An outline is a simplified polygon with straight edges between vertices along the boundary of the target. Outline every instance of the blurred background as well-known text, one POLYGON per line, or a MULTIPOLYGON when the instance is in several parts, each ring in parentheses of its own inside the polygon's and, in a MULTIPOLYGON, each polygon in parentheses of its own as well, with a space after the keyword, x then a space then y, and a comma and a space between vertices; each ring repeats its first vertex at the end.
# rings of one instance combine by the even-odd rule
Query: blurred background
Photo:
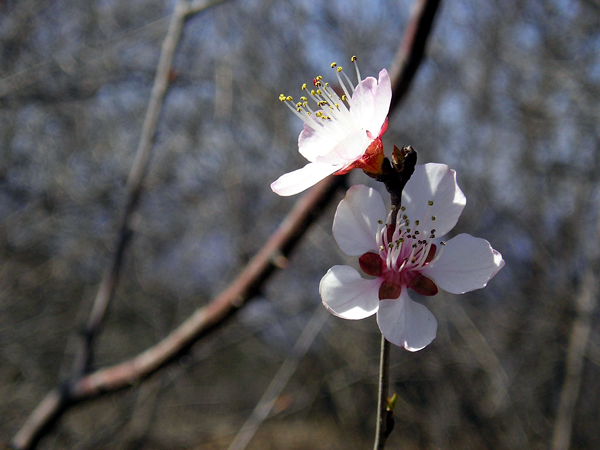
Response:
MULTIPOLYGON (((457 297, 446 293, 422 300, 439 320, 438 338, 417 354, 392 348, 391 388, 400 396, 388 449, 549 449, 555 432, 572 424, 572 449, 600 449, 600 344, 598 308, 600 169, 600 2, 593 0, 506 1, 458 0, 442 3, 428 46, 428 54, 403 105, 391 117, 384 148, 411 144, 419 153, 419 163, 442 162, 454 168, 469 202, 455 230, 488 239, 508 263, 485 289, 457 297)), ((97 368, 119 362, 151 346, 226 287, 269 237, 297 199, 273 195, 268 183, 305 163, 296 150, 301 124, 278 100, 279 93, 299 97, 301 84, 320 74, 332 80, 331 61, 344 65, 356 54, 363 76, 376 74, 392 60, 411 12, 411 0, 228 0, 190 19, 183 30, 140 204, 118 291, 98 341, 97 368)), ((47 392, 69 373, 86 317, 115 244, 126 184, 174 1, 142 0, 119 1, 9 0, 0 2, 0 441, 8 441, 47 392)), ((339 251, 330 230, 337 199, 305 236, 290 261, 232 321, 193 347, 190 352, 140 385, 75 406, 67 412, 38 448, 226 449, 308 324, 316 324, 316 336, 249 449, 370 449, 374 433, 380 335, 374 318, 355 323, 330 316, 320 305, 318 282, 331 265, 356 262, 339 251)), ((355 170, 351 182, 372 184, 369 178, 355 170)))

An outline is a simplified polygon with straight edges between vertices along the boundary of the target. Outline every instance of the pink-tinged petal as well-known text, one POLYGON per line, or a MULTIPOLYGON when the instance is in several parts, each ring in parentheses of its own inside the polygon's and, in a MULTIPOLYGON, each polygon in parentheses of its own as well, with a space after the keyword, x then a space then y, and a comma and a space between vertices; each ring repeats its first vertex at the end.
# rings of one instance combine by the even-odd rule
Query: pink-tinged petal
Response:
POLYGON ((383 145, 381 140, 378 136, 375 140, 373 140, 361 157, 337 172, 336 175, 341 175, 349 172, 354 169, 361 169, 370 176, 371 176, 383 173, 383 164, 385 157, 383 150, 383 145))
POLYGON ((379 309, 377 313, 377 320, 380 330, 388 341, 398 346, 403 347, 410 351, 417 351, 422 349, 432 342, 436 338, 437 322, 434 316, 425 306, 410 299, 406 289, 404 288, 399 298, 395 300, 381 300, 379 303, 379 309))
POLYGON ((369 138, 364 130, 357 130, 341 140, 329 151, 325 154, 317 157, 315 161, 320 163, 339 164, 348 164, 362 157, 367 150, 373 139, 369 138))
POLYGON ((356 185, 348 189, 345 197, 339 204, 335 214, 333 225, 333 235, 341 250, 349 256, 358 256, 371 251, 378 252, 376 237, 379 225, 378 220, 386 221, 386 207, 380 194, 373 189, 363 185, 356 185))
MULTIPOLYGON (((377 80, 372 77, 367 77, 357 85, 352 95, 352 99, 350 111, 360 124, 366 129, 367 126, 371 125, 371 120, 374 114, 375 102, 375 97, 377 90, 377 80)), ((368 130, 376 133, 380 130, 368 130)))
POLYGON ((328 310, 337 316, 345 319, 358 320, 371 316, 376 312, 379 306, 378 291, 381 281, 377 279, 365 280, 360 275, 354 268, 347 266, 333 266, 320 281, 319 290, 323 303, 328 310))
POLYGON ((298 143, 299 151, 305 158, 311 162, 316 162, 317 157, 325 155, 334 148, 339 142, 336 135, 316 124, 314 128, 309 127, 305 123, 303 131, 299 134, 298 143))
POLYGON ((456 173, 443 164, 431 163, 415 166, 415 171, 405 187, 402 197, 402 204, 406 209, 406 213, 411 221, 419 220, 421 223, 420 228, 422 235, 427 234, 434 228, 436 237, 444 236, 455 226, 466 204, 466 198, 458 186, 456 180, 456 173), (428 201, 433 201, 433 205, 429 206, 428 201))
POLYGON ((284 174, 271 184, 271 189, 277 194, 281 196, 290 196, 301 192, 314 185, 341 168, 343 166, 336 166, 328 164, 310 163, 300 169, 284 174))
POLYGON ((443 252, 438 260, 427 266, 422 270, 422 274, 432 279, 441 289, 454 294, 460 294, 485 287, 490 279, 505 265, 501 254, 492 248, 488 241, 465 234, 460 234, 449 240, 445 246, 440 246, 439 251, 443 252))
POLYGON ((389 113, 392 95, 391 82, 387 70, 384 69, 379 72, 379 78, 377 87, 374 93, 374 102, 373 115, 369 125, 368 130, 374 133, 378 133, 383 134, 381 130, 389 113))

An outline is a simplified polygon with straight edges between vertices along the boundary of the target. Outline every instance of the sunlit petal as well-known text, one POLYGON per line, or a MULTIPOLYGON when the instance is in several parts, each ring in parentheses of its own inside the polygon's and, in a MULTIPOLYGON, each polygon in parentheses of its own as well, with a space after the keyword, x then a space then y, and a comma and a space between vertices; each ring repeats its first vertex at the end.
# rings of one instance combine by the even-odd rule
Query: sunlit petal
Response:
POLYGON ((368 280, 363 279, 355 269, 348 266, 333 266, 322 279, 320 283, 319 290, 324 304, 331 313, 342 318, 354 320, 362 319, 373 315, 379 307, 378 292, 380 282, 376 279, 368 280))
POLYGON ((395 345, 403 347, 410 351, 417 351, 422 349, 431 343, 436 336, 437 326, 437 321, 431 312, 423 305, 414 301, 409 298, 407 289, 403 289, 399 298, 395 300, 383 300, 379 302, 379 310, 377 314, 377 321, 381 331, 387 340, 395 345))

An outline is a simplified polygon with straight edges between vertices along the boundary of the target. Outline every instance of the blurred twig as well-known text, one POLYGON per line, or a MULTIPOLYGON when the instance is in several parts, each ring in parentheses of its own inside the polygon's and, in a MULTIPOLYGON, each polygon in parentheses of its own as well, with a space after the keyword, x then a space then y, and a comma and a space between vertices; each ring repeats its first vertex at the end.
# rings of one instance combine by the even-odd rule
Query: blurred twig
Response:
POLYGON ((593 269, 588 265, 582 281, 580 292, 576 300, 576 314, 570 335, 566 359, 565 378, 561 393, 554 426, 551 450, 568 450, 570 446, 576 403, 579 397, 584 359, 592 325, 592 314, 596 306, 598 293, 598 281, 593 269))
POLYGON ((307 323, 290 354, 285 360, 249 417, 244 424, 230 445, 228 450, 243 450, 245 449, 260 426, 268 416, 272 409, 276 401, 296 370, 300 362, 314 341, 329 315, 328 311, 320 306, 318 308, 307 323))
MULTIPOLYGON (((132 214, 135 210, 142 191, 142 184, 146 171, 151 149, 155 138, 157 125, 168 84, 173 59, 185 21, 193 15, 224 0, 197 0, 191 3, 186 0, 179 0, 175 6, 163 44, 150 98, 143 124, 139 142, 126 185, 126 203, 119 222, 119 232, 115 249, 109 268, 102 279, 96 295, 90 315, 83 331, 84 339, 80 350, 74 362, 72 378, 76 380, 92 370, 94 344, 107 310, 116 288, 121 270, 123 257, 132 234, 130 223, 132 214)), ((63 382, 61 387, 53 390, 31 415, 12 441, 11 446, 16 449, 31 448, 47 428, 53 423, 72 400, 71 381, 63 382)))
MULTIPOLYGON (((174 331, 157 344, 135 357, 122 363, 90 373, 92 357, 92 346, 117 283, 123 255, 131 234, 129 221, 138 201, 162 103, 167 86, 171 62, 185 21, 189 16, 224 0, 193 1, 179 0, 165 40, 147 113, 134 163, 127 182, 127 203, 122 218, 119 239, 110 269, 101 283, 86 330, 86 345, 75 365, 74 377, 52 390, 31 414, 9 445, 14 449, 22 450, 33 448, 39 440, 70 405, 108 392, 127 387, 143 379, 183 353, 195 342, 211 330, 220 325, 257 292, 275 269, 284 267, 288 256, 310 225, 334 197, 336 190, 345 184, 345 176, 330 177, 319 184, 300 199, 275 233, 230 286, 208 305, 196 311, 174 331)), ((411 83, 422 59, 425 45, 440 0, 418 0, 391 70, 393 91, 392 108, 397 107, 411 83)))

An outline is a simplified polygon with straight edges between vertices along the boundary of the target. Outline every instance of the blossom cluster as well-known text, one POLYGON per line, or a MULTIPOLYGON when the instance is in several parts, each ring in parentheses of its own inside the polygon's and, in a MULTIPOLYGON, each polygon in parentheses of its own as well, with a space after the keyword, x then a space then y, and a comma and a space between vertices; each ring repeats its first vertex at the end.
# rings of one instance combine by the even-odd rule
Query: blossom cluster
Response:
MULTIPOLYGON (((456 182, 456 172, 443 164, 417 165, 401 192, 392 193, 400 202, 388 208, 378 190, 362 185, 351 186, 336 210, 333 225, 333 236, 344 254, 358 257, 358 264, 366 279, 354 267, 339 265, 332 267, 321 280, 319 290, 324 305, 333 314, 344 319, 359 320, 376 314, 379 328, 387 340, 410 351, 418 351, 431 343, 436 336, 437 322, 432 313, 421 303, 411 298, 410 291, 423 296, 434 296, 441 289, 453 294, 460 294, 485 287, 489 281, 504 265, 503 257, 486 240, 466 234, 459 234, 447 240, 442 240, 455 226, 466 204, 466 198, 456 182)), ((386 130, 392 91, 389 77, 385 68, 380 72, 378 81, 371 77, 362 80, 353 56, 358 82, 355 88, 337 64, 331 64, 343 94, 339 94, 319 76, 313 80, 314 89, 301 88, 308 93, 295 104, 293 98, 282 94, 280 98, 305 124, 298 140, 299 151, 309 162, 305 167, 282 176, 270 186, 275 193, 286 196, 301 192, 331 174, 341 175, 359 167, 373 178, 383 180, 384 164, 399 171, 399 167, 389 163, 384 155, 381 137, 386 130), (309 106, 308 97, 317 105, 309 106)))

